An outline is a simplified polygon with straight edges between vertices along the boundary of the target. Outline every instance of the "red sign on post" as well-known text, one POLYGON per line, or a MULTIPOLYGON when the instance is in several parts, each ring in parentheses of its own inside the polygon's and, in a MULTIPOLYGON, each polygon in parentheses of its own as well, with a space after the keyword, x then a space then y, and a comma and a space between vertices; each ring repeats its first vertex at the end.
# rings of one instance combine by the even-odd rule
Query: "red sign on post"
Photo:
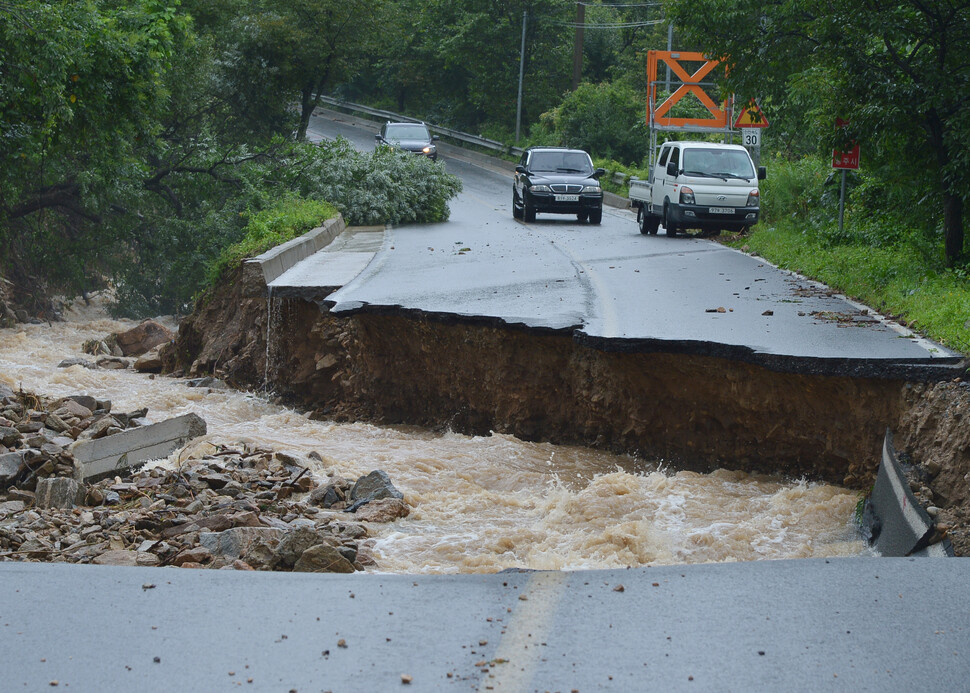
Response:
POLYGON ((860 145, 856 144, 848 151, 833 150, 833 160, 832 167, 838 169, 858 169, 860 158, 860 145))

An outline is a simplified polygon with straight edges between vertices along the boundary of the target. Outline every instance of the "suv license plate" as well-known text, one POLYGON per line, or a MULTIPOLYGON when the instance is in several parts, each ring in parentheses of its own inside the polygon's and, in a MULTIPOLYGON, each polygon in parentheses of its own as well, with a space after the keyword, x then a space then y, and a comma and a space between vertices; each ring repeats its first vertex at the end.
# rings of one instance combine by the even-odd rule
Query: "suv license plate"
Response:
POLYGON ((734 214, 735 211, 734 208, 713 207, 709 208, 709 213, 714 214, 734 214))
POLYGON ((560 202, 579 202, 579 194, 555 194, 555 201, 560 202))

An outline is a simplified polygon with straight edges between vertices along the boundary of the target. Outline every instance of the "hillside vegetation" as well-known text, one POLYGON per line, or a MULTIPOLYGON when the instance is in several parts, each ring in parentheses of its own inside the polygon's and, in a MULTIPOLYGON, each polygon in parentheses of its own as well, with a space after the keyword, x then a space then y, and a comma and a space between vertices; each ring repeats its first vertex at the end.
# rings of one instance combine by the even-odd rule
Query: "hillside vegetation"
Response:
POLYGON ((673 49, 719 56, 729 69, 716 72, 714 92, 758 100, 771 125, 764 134, 761 156, 769 168, 763 225, 741 244, 874 303, 957 348, 968 350, 967 257, 963 216, 970 190, 970 111, 963 107, 970 82, 970 4, 963 0, 842 3, 808 0, 766 5, 752 0, 667 0, 661 3, 587 3, 579 80, 573 70, 577 3, 566 0, 164 0, 0 0, 0 270, 20 287, 80 293, 111 283, 128 315, 187 311, 223 251, 244 238, 248 221, 282 200, 327 201, 354 223, 433 221, 448 218, 447 202, 461 185, 438 165, 422 159, 354 153, 346 142, 306 144, 307 125, 320 94, 329 94, 509 142, 581 146, 612 171, 642 172, 648 155, 645 109, 647 50, 667 48, 668 25, 673 22, 673 49), (851 176, 845 229, 837 230, 837 180, 830 175, 831 150, 860 143, 863 169, 851 176), (522 117, 517 119, 521 55, 522 117))

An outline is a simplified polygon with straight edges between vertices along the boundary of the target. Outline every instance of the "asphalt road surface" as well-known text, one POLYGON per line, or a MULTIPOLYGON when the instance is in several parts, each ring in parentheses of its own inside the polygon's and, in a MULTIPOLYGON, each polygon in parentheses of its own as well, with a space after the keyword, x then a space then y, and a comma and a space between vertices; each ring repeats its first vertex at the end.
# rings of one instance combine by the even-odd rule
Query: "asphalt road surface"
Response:
POLYGON ((967 691, 970 678, 970 609, 966 602, 968 573, 965 559, 895 559, 855 558, 676 566, 605 571, 500 573, 487 575, 344 575, 132 568, 0 562, 0 649, 3 653, 2 691, 274 691, 285 692, 488 691, 672 692, 967 691))
MULTIPOLYGON (((511 211, 511 177, 508 163, 475 164, 461 149, 444 145, 439 149, 449 171, 462 178, 464 190, 452 203, 449 222, 387 229, 379 247, 371 236, 372 259, 358 255, 359 274, 328 298, 337 313, 364 310, 398 310, 481 319, 538 329, 570 332, 599 348, 690 353, 735 358, 787 371, 877 376, 934 377, 954 371, 962 357, 813 282, 707 239, 640 235, 631 210, 607 207, 600 226, 576 221, 575 216, 540 214, 535 223, 514 220, 511 211)), ((374 146, 373 131, 353 120, 312 119, 310 133, 316 138, 342 136, 364 151, 374 146)), ((321 284, 319 269, 328 263, 325 255, 314 259, 315 270, 280 278, 291 290, 321 284)))

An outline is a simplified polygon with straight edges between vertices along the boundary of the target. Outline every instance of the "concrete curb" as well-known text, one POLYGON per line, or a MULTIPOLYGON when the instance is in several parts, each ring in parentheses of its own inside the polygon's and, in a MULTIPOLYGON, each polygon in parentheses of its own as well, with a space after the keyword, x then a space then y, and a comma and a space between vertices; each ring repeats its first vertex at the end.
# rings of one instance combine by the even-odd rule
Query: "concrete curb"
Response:
POLYGON ((341 214, 320 226, 297 238, 275 247, 260 255, 245 261, 246 266, 257 266, 261 270, 264 282, 267 285, 300 261, 307 258, 333 241, 347 226, 341 214))
POLYGON ((935 535, 935 525, 912 492, 893 445, 892 433, 888 429, 884 439, 882 458, 875 483, 867 501, 863 524, 864 530, 869 533, 873 546, 883 557, 928 556, 942 557, 954 555, 951 543, 947 539, 930 544, 935 535))

